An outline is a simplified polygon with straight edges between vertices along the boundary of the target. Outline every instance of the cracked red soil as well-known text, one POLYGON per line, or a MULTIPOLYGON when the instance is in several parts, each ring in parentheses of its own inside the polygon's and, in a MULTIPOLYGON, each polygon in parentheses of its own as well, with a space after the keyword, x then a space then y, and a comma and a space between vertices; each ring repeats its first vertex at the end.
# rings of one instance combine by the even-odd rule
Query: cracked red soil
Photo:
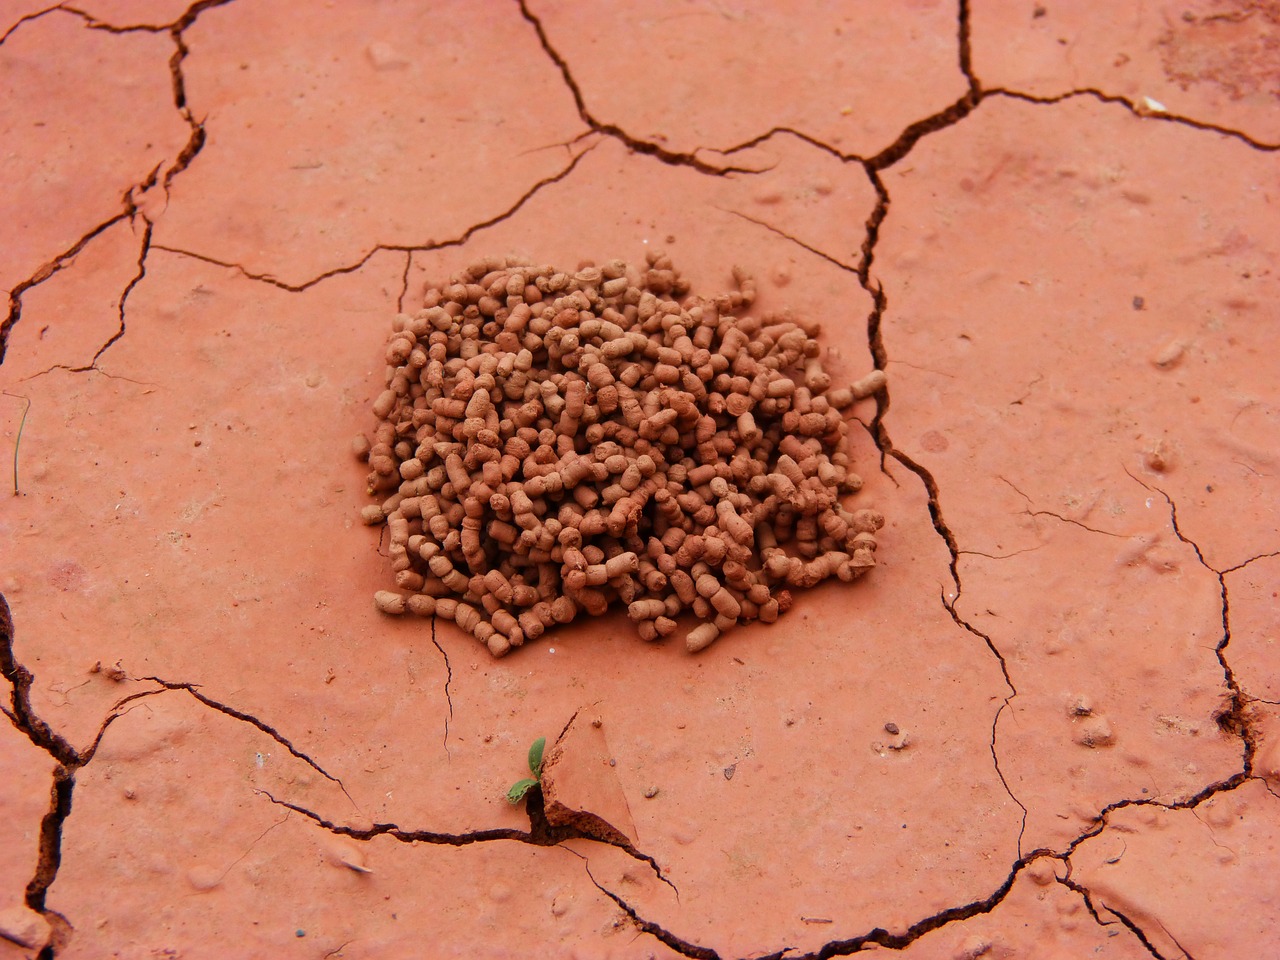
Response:
POLYGON ((886 947, 911 957, 1262 957, 1280 948, 1280 801, 1280 590, 1278 167, 1275 5, 1218 0, 1097 6, 1021 2, 830 5, 802 17, 750 5, 655 3, 606 17, 567 2, 464 5, 114 2, 58 6, 12 2, 0 8, 4 166, 0 426, 17 493, 0 501, 3 694, 0 740, 0 957, 311 956, 831 957, 886 947), (389 571, 358 511, 366 500, 348 438, 367 427, 390 317, 420 304, 424 287, 485 254, 519 254, 544 263, 640 256, 666 247, 698 289, 720 289, 737 263, 760 278, 759 306, 822 320, 830 370, 849 378, 882 367, 890 388, 856 408, 855 461, 887 523, 872 576, 807 592, 778 624, 742 627, 700 656, 637 642, 616 617, 572 625, 497 661, 448 623, 383 619, 368 600, 389 571), (602 725, 555 754, 575 828, 547 823, 539 790, 517 808, 502 799, 535 737, 554 737, 582 707, 602 725))

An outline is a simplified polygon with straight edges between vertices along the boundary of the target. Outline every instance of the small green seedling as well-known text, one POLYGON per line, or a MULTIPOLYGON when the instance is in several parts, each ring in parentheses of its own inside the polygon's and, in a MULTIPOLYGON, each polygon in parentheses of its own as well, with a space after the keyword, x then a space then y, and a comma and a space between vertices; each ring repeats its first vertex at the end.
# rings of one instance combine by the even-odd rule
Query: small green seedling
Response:
POLYGON ((533 777, 521 779, 512 785, 506 795, 507 800, 513 804, 519 803, 533 787, 537 786, 541 775, 546 738, 542 737, 534 741, 528 752, 528 765, 533 777))

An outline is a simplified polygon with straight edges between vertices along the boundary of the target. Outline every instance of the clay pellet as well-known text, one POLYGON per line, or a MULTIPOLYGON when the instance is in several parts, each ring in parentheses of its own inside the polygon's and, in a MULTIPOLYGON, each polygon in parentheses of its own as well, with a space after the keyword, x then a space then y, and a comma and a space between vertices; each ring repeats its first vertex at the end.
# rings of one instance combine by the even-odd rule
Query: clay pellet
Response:
POLYGON ((372 404, 378 422, 371 437, 356 437, 351 451, 368 469, 368 491, 382 501, 362 509, 363 523, 388 525, 391 564, 398 590, 374 595, 379 611, 450 619, 498 657, 561 623, 623 603, 641 638, 653 641, 679 632, 681 616, 701 619, 686 629, 686 647, 696 653, 739 622, 773 621, 793 604, 788 587, 810 586, 831 576, 850 581, 872 567, 883 517, 873 509, 849 509, 842 500, 862 487, 843 447, 849 429, 842 411, 886 387, 882 370, 835 389, 823 366, 818 324, 781 315, 746 315, 757 294, 753 279, 735 267, 736 290, 711 298, 687 297, 688 284, 663 253, 649 253, 641 271, 615 260, 566 272, 509 258, 487 258, 425 293, 421 312, 396 317, 380 358, 386 362, 385 385, 372 404))

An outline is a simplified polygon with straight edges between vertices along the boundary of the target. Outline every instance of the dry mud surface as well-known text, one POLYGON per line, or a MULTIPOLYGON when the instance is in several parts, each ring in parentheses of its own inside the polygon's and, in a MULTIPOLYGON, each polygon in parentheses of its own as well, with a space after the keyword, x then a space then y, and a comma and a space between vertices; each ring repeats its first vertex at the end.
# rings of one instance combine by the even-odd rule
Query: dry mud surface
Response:
POLYGON ((0 500, 0 590, 13 614, 0 639, 0 957, 834 957, 878 949, 916 958, 1238 958, 1280 953, 1280 483, 1280 9, 1242 0, 844 4, 647 3, 612 10, 541 0, 475 3, 112 2, 58 6, 0 3, 3 337, 0 457, 18 492, 0 500), (391 317, 418 309, 425 288, 483 256, 515 254, 548 264, 642 258, 666 249, 698 290, 725 290, 736 264, 758 278, 758 307, 822 321, 828 370, 847 379, 881 368, 889 388, 852 409, 852 460, 866 482, 858 503, 884 512, 875 571, 802 593, 779 623, 741 626, 694 657, 676 643, 642 644, 620 613, 550 633, 498 660, 449 622, 381 616, 370 599, 390 578, 349 440, 370 425, 391 317), (546 790, 513 807, 503 799, 535 738, 549 737, 546 790))

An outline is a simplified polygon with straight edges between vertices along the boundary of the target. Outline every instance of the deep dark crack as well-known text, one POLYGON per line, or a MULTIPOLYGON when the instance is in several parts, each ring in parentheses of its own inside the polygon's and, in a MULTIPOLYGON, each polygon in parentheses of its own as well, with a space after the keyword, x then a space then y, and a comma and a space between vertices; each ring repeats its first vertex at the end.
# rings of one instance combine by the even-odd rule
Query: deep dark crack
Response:
POLYGON ((36 746, 46 752, 64 767, 74 768, 80 764, 81 758, 75 748, 35 713, 30 701, 30 691, 35 677, 24 665, 17 661, 14 651, 14 627, 9 606, 4 596, 0 594, 0 672, 11 685, 10 699, 11 707, 6 712, 14 726, 36 746))
MULTIPOLYGON (((1103 904, 1102 909, 1116 917, 1121 924, 1128 929, 1151 954, 1157 960, 1175 960, 1175 958, 1170 958, 1161 953, 1146 935, 1140 926, 1117 908, 1103 904)), ((1195 960, 1192 956, 1183 950, 1186 960, 1195 960)))
MULTIPOLYGON (((113 27, 71 6, 53 7, 22 18, 0 38, 0 44, 24 23, 55 11, 81 17, 91 28, 120 33, 139 31, 170 33, 176 49, 169 61, 175 108, 191 131, 187 142, 161 177, 160 166, 153 168, 147 176, 124 191, 121 212, 94 227, 69 248, 41 266, 36 272, 8 292, 8 312, 0 325, 0 365, 4 362, 10 332, 21 317, 23 296, 27 290, 44 282, 73 263, 76 255, 90 242, 123 219, 133 221, 140 216, 136 198, 159 184, 167 194, 173 179, 188 167, 205 145, 207 137, 203 122, 196 120, 187 106, 182 64, 189 52, 183 34, 205 10, 229 3, 234 0, 198 0, 172 25, 113 27)), ((103 351, 124 334, 124 302, 145 273, 145 259, 150 246, 153 222, 142 216, 145 223, 143 245, 139 263, 139 274, 132 279, 120 299, 120 330, 95 356, 87 369, 92 368, 103 351)))
POLYGON ((1021 871, 1031 861, 1020 858, 1002 884, 987 897, 958 906, 948 908, 911 925, 902 934, 895 934, 878 927, 868 932, 851 938, 831 941, 815 951, 799 955, 785 951, 769 954, 759 960, 782 960, 786 953, 786 960, 827 960, 832 957, 851 955, 869 948, 881 947, 898 950, 905 948, 923 936, 943 926, 989 912, 1001 903, 1008 894, 1021 871))
POLYGON ((0 37, 0 45, 3 45, 10 37, 15 32, 27 23, 41 18, 52 13, 59 12, 63 9, 60 5, 55 4, 38 11, 28 13, 18 18, 0 37))
POLYGON ((602 893, 616 904, 629 918, 638 930, 653 937, 677 953, 695 960, 719 960, 720 955, 714 949, 699 946, 676 936, 654 922, 644 918, 624 899, 597 881, 591 871, 589 861, 579 853, 569 851, 583 860, 585 872, 593 885, 602 893))
MULTIPOLYGON (((29 908, 42 914, 55 931, 55 944, 69 925, 61 915, 46 908, 47 891, 55 880, 61 863, 61 845, 63 824, 71 812, 76 770, 87 762, 93 751, 82 754, 35 713, 30 702, 30 691, 35 675, 16 659, 14 650, 15 632, 10 609, 4 596, 0 594, 0 672, 11 685, 10 706, 3 711, 15 728, 56 761, 52 776, 50 806, 41 821, 35 871, 25 890, 25 903, 29 908)), ((111 722, 107 719, 102 728, 111 722)))
POLYGON ((962 97, 940 112, 922 120, 910 124, 891 145, 866 161, 869 170, 878 172, 898 162, 906 156, 919 140, 928 134, 954 125, 972 112, 982 99, 980 94, 971 88, 962 97))
POLYGON ((0 322, 0 364, 4 361, 11 331, 22 316, 22 297, 30 289, 44 282, 57 273, 73 264, 77 255, 91 242, 108 229, 129 218, 126 210, 97 225, 68 248, 40 267, 37 271, 10 290, 8 294, 8 312, 3 322, 0 322))
POLYGON ((631 151, 656 158, 666 164, 691 168, 700 173, 717 176, 758 173, 754 168, 727 166, 719 167, 698 159, 696 152, 692 154, 671 151, 654 142, 643 140, 633 136, 617 125, 600 121, 589 110, 581 90, 571 71, 567 62, 552 44, 540 19, 530 11, 526 0, 517 0, 522 16, 535 30, 542 48, 558 69, 573 98, 579 116, 583 123, 595 132, 622 141, 631 151))
POLYGON ((75 781, 73 769, 60 764, 53 771, 50 808, 41 821, 38 850, 39 854, 36 872, 26 889, 25 902, 30 909, 44 913, 47 891, 55 879, 61 863, 61 834, 63 823, 71 812, 75 781))
POLYGON ((126 331, 126 307, 129 296, 146 275, 146 260, 150 247, 153 228, 152 222, 145 217, 141 217, 144 227, 137 264, 138 270, 127 284, 117 302, 118 328, 97 350, 89 362, 79 366, 57 364, 23 379, 30 380, 59 369, 74 373, 98 371, 97 362, 108 349, 123 337, 126 331))
POLYGON ((1171 958, 1164 958, 1145 935, 1139 926, 1119 911, 1104 904, 1101 909, 1114 916, 1117 920, 1109 921, 1103 918, 1090 890, 1072 879, 1069 872, 1066 877, 1057 879, 1059 883, 1079 895, 1092 919, 1101 927, 1113 926, 1118 922, 1128 930, 1151 955, 1159 960, 1171 960, 1171 958))
POLYGON ((593 835, 568 825, 553 825, 546 819, 541 785, 535 785, 525 795, 524 800, 530 820, 530 829, 526 831, 503 827, 453 833, 402 827, 394 823, 375 823, 367 827, 355 827, 330 820, 300 805, 276 797, 262 787, 255 790, 271 802, 300 814, 328 832, 360 841, 367 841, 379 836, 387 836, 404 843, 421 843, 459 847, 477 843, 497 841, 512 841, 542 847, 557 846, 568 839, 587 840, 612 846, 650 867, 657 878, 675 890, 675 886, 663 873, 655 858, 639 850, 632 844, 593 835))

